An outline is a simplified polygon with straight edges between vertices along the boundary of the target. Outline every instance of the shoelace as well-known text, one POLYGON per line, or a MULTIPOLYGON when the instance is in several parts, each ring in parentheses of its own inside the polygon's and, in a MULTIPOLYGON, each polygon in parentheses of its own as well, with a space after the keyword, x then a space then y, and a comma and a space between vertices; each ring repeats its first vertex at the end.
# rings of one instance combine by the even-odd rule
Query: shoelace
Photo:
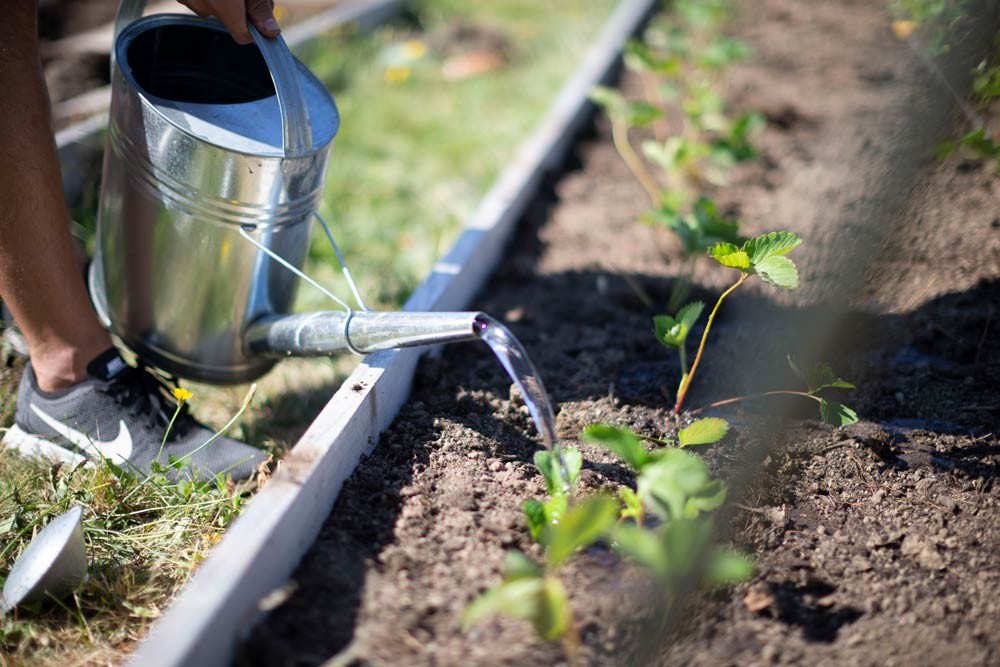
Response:
MULTIPOLYGON (((134 418, 145 418, 149 429, 166 429, 177 410, 177 403, 171 393, 176 384, 162 378, 145 368, 130 368, 111 380, 101 391, 112 398, 120 405, 129 408, 129 414, 134 418)), ((173 440, 187 432, 195 420, 188 414, 188 404, 183 404, 168 435, 168 440, 173 440)))

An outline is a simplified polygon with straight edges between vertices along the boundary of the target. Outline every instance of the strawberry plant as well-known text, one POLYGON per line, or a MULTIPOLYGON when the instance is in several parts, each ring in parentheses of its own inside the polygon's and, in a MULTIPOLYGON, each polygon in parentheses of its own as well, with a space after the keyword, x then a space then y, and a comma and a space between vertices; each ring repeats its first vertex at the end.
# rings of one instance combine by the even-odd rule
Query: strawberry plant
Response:
MULTIPOLYGON (((745 282, 755 276, 772 286, 784 289, 797 289, 799 285, 798 272, 794 262, 786 256, 803 241, 795 233, 781 231, 766 234, 747 240, 741 246, 728 242, 719 242, 710 248, 709 255, 723 266, 738 270, 740 275, 736 282, 722 293, 709 314, 696 355, 689 370, 686 359, 686 340, 704 309, 703 302, 692 302, 681 308, 675 316, 662 315, 654 318, 654 334, 662 344, 677 351, 680 359, 681 378, 676 397, 674 412, 680 414, 684 401, 701 360, 713 322, 724 300, 745 282)), ((807 386, 807 391, 775 391, 716 402, 693 413, 700 414, 703 410, 763 396, 783 395, 798 395, 818 401, 821 416, 825 422, 839 426, 850 424, 858 420, 857 414, 846 406, 816 394, 825 389, 852 389, 853 385, 836 376, 828 364, 821 364, 805 374, 789 359, 793 369, 807 386)))
POLYGON ((567 492, 551 454, 540 451, 535 463, 543 475, 551 498, 547 501, 527 501, 525 508, 531 535, 543 548, 543 563, 538 563, 520 551, 507 552, 504 580, 475 599, 464 611, 463 623, 466 628, 487 617, 502 614, 530 622, 540 637, 547 640, 560 640, 571 663, 576 663, 579 640, 567 591, 557 571, 577 551, 602 540, 631 561, 649 570, 666 589, 668 597, 684 582, 696 578, 718 584, 732 583, 750 576, 752 569, 744 557, 725 549, 712 549, 713 524, 706 514, 720 507, 726 496, 725 482, 711 479, 703 462, 680 448, 720 441, 729 427, 723 419, 703 419, 680 431, 676 443, 646 437, 662 446, 648 451, 637 436, 625 430, 598 425, 586 428, 582 439, 602 445, 619 456, 637 473, 636 491, 624 486, 619 491, 620 502, 599 493, 572 505, 563 502, 567 492))
POLYGON ((640 219, 670 229, 681 241, 682 266, 668 302, 668 312, 675 313, 688 294, 695 260, 718 241, 741 243, 737 221, 721 215, 712 201, 698 192, 702 185, 724 186, 733 165, 757 157, 750 139, 764 124, 761 115, 750 112, 731 119, 725 113, 725 99, 718 93, 716 79, 725 68, 747 56, 745 45, 722 34, 720 29, 730 14, 728 0, 673 2, 676 20, 647 29, 643 40, 633 40, 625 47, 624 58, 627 68, 637 73, 643 85, 643 100, 630 100, 611 88, 595 87, 590 96, 610 118, 614 146, 651 201, 651 210, 640 219), (638 152, 631 142, 630 132, 644 129, 651 135, 641 142, 638 152))
POLYGON ((684 582, 699 578, 715 584, 728 584, 744 580, 752 574, 752 566, 744 557, 726 548, 711 546, 714 526, 708 514, 723 505, 727 490, 725 482, 711 478, 704 462, 682 448, 718 442, 728 432, 728 423, 721 419, 713 418, 697 421, 679 432, 677 441, 673 442, 637 435, 627 430, 605 425, 591 425, 582 434, 583 440, 602 446, 618 456, 636 473, 636 490, 623 486, 619 491, 622 502, 618 523, 611 529, 609 537, 614 548, 633 561, 647 568, 664 584, 668 598, 684 582), (663 446, 649 451, 643 446, 642 440, 652 441, 663 446))

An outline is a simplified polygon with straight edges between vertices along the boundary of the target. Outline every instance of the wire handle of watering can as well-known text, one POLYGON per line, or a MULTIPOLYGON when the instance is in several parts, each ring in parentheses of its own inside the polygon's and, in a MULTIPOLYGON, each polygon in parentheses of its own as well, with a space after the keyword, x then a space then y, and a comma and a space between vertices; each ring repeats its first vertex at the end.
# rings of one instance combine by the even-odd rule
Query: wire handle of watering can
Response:
MULTIPOLYGON (((295 157, 309 152, 312 147, 312 132, 306 103, 300 82, 297 62, 280 34, 272 39, 264 37, 248 22, 247 27, 266 63, 276 94, 282 122, 283 152, 284 157, 295 157)), ((113 74, 116 48, 119 34, 130 24, 141 17, 146 5, 146 0, 122 0, 116 14, 111 54, 113 74)))
MULTIPOLYGON (((346 302, 335 295, 293 264, 271 249, 254 239, 249 233, 257 228, 253 225, 243 225, 240 229, 241 236, 273 260, 315 288, 342 307, 346 311, 347 315, 344 320, 343 333, 347 348, 354 353, 364 357, 365 352, 353 345, 349 333, 349 328, 353 317, 356 311, 346 302)), ((364 302, 353 276, 333 235, 325 219, 317 211, 310 213, 319 221, 335 253, 342 270, 344 277, 361 312, 366 312, 370 310, 364 302)))

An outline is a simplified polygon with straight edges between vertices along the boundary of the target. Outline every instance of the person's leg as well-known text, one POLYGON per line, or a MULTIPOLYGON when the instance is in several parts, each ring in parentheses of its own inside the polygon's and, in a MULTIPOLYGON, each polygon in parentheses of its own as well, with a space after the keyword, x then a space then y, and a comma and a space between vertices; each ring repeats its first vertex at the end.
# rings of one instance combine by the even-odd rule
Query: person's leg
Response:
POLYGON ((86 377, 86 365, 111 345, 91 306, 76 259, 63 197, 60 174, 50 122, 49 103, 39 57, 37 30, 37 1, 19 0, 6 6, 5 19, 0 25, 0 292, 28 342, 39 387, 44 391, 54 391, 72 386, 86 377))

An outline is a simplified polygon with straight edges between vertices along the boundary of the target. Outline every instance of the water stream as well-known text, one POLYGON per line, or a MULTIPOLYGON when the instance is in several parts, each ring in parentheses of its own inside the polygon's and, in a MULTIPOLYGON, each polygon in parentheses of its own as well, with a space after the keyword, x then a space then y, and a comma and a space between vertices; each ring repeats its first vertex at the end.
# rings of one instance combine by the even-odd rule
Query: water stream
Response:
POLYGON ((479 337, 490 347, 520 392, 545 446, 555 455, 559 463, 564 480, 568 478, 566 467, 562 457, 557 437, 553 407, 539 374, 529 357, 524 347, 508 328, 493 318, 485 315, 481 315, 476 318, 475 323, 479 337))

